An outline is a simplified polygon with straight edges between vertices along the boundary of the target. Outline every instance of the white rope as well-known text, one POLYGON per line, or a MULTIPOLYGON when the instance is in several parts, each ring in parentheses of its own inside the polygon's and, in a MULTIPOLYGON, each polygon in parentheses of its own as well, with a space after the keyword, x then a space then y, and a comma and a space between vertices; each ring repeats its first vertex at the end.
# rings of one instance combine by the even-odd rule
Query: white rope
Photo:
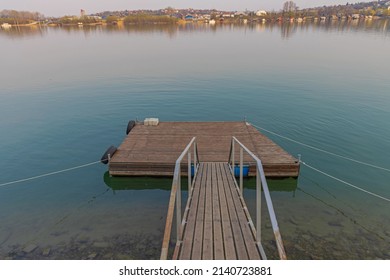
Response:
POLYGON ((361 161, 351 158, 341 155, 328 151, 309 145, 296 140, 290 138, 279 134, 261 127, 253 124, 250 124, 253 126, 261 130, 263 130, 269 133, 277 136, 287 140, 298 144, 324 153, 331 155, 348 160, 357 163, 375 168, 389 172, 390 172, 390 169, 361 161))
POLYGON ((78 169, 93 165, 102 162, 100 161, 101 160, 97 161, 81 165, 65 169, 48 173, 40 175, 27 178, 13 181, 5 183, 0 184, 0 187, 18 183, 32 180, 36 179, 53 175, 70 171, 77 169, 78 169))
POLYGON ((315 171, 333 179, 345 184, 351 187, 376 197, 386 201, 390 202, 390 199, 379 195, 372 192, 366 190, 350 183, 338 178, 320 170, 302 161, 299 162, 301 163, 307 167, 315 171))

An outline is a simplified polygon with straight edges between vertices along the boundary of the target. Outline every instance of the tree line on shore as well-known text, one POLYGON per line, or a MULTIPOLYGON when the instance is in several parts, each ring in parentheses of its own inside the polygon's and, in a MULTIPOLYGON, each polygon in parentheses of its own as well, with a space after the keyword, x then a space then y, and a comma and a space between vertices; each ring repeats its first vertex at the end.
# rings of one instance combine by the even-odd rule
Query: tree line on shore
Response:
POLYGON ((38 12, 21 11, 11 10, 3 10, 1 11, 0 12, 0 24, 6 23, 19 25, 20 24, 27 24, 36 21, 40 21, 44 19, 45 17, 44 15, 38 12))
POLYGON ((333 16, 342 17, 342 16, 346 17, 354 15, 367 16, 390 16, 390 0, 386 0, 384 1, 361 2, 353 4, 348 2, 344 5, 325 6, 312 8, 300 9, 297 6, 293 1, 286 1, 283 5, 282 11, 274 13, 276 16, 289 17, 327 17, 329 18, 333 16))
POLYGON ((147 24, 151 23, 156 24, 172 24, 177 23, 179 19, 174 17, 164 16, 145 14, 136 14, 132 15, 129 15, 123 18, 115 15, 110 15, 103 19, 98 16, 92 16, 72 17, 68 16, 62 17, 57 20, 52 20, 53 23, 68 25, 77 24, 99 24, 103 23, 110 24, 116 24, 120 21, 122 21, 126 24, 147 24))

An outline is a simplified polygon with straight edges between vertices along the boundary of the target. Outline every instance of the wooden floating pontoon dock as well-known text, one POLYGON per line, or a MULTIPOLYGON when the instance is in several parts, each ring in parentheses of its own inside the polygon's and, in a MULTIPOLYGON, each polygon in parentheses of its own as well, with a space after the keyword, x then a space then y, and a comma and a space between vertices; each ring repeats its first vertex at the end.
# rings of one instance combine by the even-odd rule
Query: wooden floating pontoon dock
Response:
POLYGON ((261 240, 261 195, 264 195, 280 259, 287 259, 265 176, 276 177, 297 177, 299 172, 299 162, 249 124, 245 122, 163 122, 156 125, 137 124, 133 127, 125 140, 109 161, 110 175, 154 175, 158 176, 173 175, 173 180, 160 259, 167 259, 171 251, 173 259, 267 259, 261 240), (243 196, 243 177, 245 165, 249 167, 249 175, 256 176, 256 219, 254 224, 246 206, 243 196), (182 175, 193 174, 188 177, 188 200, 183 214, 181 204, 181 185, 182 175), (176 213, 176 246, 171 247, 171 232, 175 211, 176 213), (238 183, 235 177, 239 178, 238 183))
MULTIPOLYGON (((113 176, 173 176, 175 162, 192 137, 196 137, 197 141, 199 160, 203 162, 228 162, 232 136, 235 137, 257 156, 261 159, 266 177, 298 177, 299 171, 299 161, 293 157, 247 122, 161 122, 155 126, 149 126, 141 124, 136 124, 110 160, 109 173, 113 176)), ((250 175, 255 175, 255 161, 246 154, 243 161, 250 165, 250 175)), ((238 159, 238 150, 236 154, 238 159)))

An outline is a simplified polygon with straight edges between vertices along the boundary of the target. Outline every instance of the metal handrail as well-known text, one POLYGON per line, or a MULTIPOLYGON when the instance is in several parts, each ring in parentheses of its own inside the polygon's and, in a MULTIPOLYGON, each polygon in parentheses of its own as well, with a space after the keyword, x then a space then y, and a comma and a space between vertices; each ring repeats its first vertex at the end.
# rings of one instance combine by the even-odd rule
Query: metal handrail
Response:
POLYGON ((196 140, 194 136, 176 161, 175 165, 174 174, 171 191, 166 222, 163 241, 160 258, 162 260, 166 260, 168 256, 169 244, 170 243, 172 226, 175 209, 175 203, 176 205, 176 223, 177 221, 176 230, 176 244, 179 244, 181 241, 182 224, 181 201, 181 162, 187 153, 188 159, 188 196, 190 199, 192 187, 191 173, 191 146, 193 146, 193 154, 194 178, 195 178, 198 170, 199 162, 199 158, 198 154, 196 140))
POLYGON ((232 137, 232 141, 231 146, 229 157, 229 162, 231 165, 231 169, 234 177, 235 159, 235 142, 240 146, 240 166, 239 187, 242 196, 243 190, 243 150, 247 153, 255 160, 256 164, 256 228, 255 232, 256 242, 260 250, 263 259, 266 259, 266 255, 264 251, 263 247, 261 243, 261 187, 263 187, 264 193, 265 198, 274 234, 279 255, 280 259, 287 259, 286 253, 284 247, 274 209, 268 186, 265 176, 261 160, 255 155, 244 145, 235 137, 232 137))

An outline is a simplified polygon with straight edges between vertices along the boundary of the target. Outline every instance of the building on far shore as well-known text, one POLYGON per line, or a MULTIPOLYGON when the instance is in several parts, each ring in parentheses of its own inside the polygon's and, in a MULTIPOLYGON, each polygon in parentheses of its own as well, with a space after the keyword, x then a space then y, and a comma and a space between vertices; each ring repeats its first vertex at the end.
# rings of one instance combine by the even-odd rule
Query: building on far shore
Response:
POLYGON ((243 11, 239 11, 235 13, 235 16, 246 16, 247 14, 247 13, 243 11))
POLYGON ((353 14, 352 17, 353 20, 359 19, 360 18, 360 14, 353 14))
POLYGON ((256 12, 256 16, 263 16, 267 15, 267 12, 263 10, 259 10, 256 12))
POLYGON ((188 14, 185 16, 185 20, 188 21, 193 21, 194 20, 194 16, 190 14, 188 14))
POLYGON ((8 23, 3 23, 1 26, 1 28, 6 29, 8 29, 12 27, 12 25, 8 23))

